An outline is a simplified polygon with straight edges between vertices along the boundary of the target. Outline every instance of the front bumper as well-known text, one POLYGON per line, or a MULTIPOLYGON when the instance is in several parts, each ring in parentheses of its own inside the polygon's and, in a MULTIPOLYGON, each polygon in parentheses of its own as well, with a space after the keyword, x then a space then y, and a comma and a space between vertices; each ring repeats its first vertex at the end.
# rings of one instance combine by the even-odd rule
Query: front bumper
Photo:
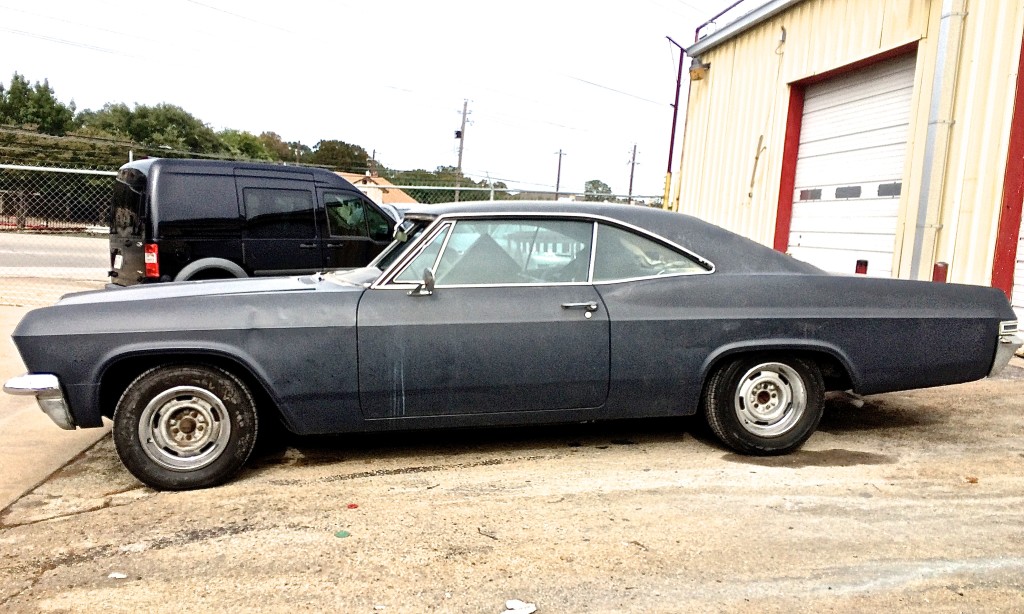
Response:
POLYGON ((26 374, 8 380, 3 387, 4 392, 14 395, 30 395, 35 396, 42 411, 61 428, 67 430, 74 430, 76 426, 71 416, 70 410, 57 377, 51 374, 26 374))

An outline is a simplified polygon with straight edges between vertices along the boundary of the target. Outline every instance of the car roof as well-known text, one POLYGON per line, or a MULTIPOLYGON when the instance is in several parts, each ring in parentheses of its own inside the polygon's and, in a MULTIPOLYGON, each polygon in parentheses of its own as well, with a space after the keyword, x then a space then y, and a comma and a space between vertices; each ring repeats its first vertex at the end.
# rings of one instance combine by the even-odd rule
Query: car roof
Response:
POLYGON ((592 216, 616 220, 642 229, 654 235, 662 237, 712 262, 718 271, 724 273, 788 273, 827 274, 818 268, 717 226, 691 216, 645 206, 573 201, 471 201, 428 205, 411 205, 404 211, 407 218, 437 217, 443 215, 490 214, 502 215, 515 214, 539 215, 548 214, 592 216))

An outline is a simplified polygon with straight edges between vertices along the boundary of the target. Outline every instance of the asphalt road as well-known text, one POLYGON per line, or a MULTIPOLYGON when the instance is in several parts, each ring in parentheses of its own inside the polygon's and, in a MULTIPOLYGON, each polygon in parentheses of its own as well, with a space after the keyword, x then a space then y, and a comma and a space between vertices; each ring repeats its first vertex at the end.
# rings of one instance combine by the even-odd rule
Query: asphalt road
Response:
POLYGON ((141 486, 121 467, 108 437, 0 514, 0 610, 7 612, 337 611, 342 612, 502 612, 508 598, 535 603, 540 613, 661 612, 1024 612, 1024 362, 1019 359, 1000 378, 958 386, 872 397, 861 407, 842 398, 830 399, 821 427, 802 450, 784 457, 752 458, 725 452, 696 418, 536 428, 374 435, 267 442, 248 468, 228 485, 204 491, 164 494, 141 486))
POLYGON ((3 231, 0 235, 0 277, 24 277, 78 279, 105 279, 109 266, 108 237, 77 237, 37 234, 17 234, 3 231))

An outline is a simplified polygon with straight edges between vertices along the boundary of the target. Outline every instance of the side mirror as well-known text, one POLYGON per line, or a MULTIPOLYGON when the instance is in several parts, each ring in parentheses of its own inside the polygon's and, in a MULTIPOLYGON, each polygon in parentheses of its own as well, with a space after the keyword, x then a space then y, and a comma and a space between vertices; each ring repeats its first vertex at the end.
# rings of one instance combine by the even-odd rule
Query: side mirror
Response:
POLYGON ((402 227, 399 226, 395 228, 393 240, 404 243, 408 240, 408 235, 402 227))
POLYGON ((435 277, 433 271, 428 268, 423 271, 423 281, 412 290, 408 292, 408 296, 429 296, 433 294, 435 283, 435 277))

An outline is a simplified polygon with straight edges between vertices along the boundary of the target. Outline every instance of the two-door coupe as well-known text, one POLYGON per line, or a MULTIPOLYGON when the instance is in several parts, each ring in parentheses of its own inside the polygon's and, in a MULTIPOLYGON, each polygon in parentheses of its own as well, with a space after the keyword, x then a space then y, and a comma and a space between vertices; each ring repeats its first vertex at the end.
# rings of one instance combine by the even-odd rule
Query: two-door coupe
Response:
POLYGON ((407 211, 394 242, 368 268, 302 277, 176 283, 67 295, 57 305, 29 312, 12 335, 30 373, 7 382, 7 392, 36 395, 43 410, 62 428, 95 427, 111 417, 116 448, 126 467, 145 484, 164 489, 200 488, 224 482, 242 466, 254 447, 259 421, 275 416, 297 434, 542 423, 705 413, 712 429, 727 447, 747 454, 778 454, 794 450, 810 437, 821 419, 825 390, 846 390, 866 394, 958 383, 982 378, 1003 368, 1019 344, 1014 313, 1000 290, 982 287, 833 275, 692 217, 647 208, 588 203, 490 202, 427 206, 407 211))

